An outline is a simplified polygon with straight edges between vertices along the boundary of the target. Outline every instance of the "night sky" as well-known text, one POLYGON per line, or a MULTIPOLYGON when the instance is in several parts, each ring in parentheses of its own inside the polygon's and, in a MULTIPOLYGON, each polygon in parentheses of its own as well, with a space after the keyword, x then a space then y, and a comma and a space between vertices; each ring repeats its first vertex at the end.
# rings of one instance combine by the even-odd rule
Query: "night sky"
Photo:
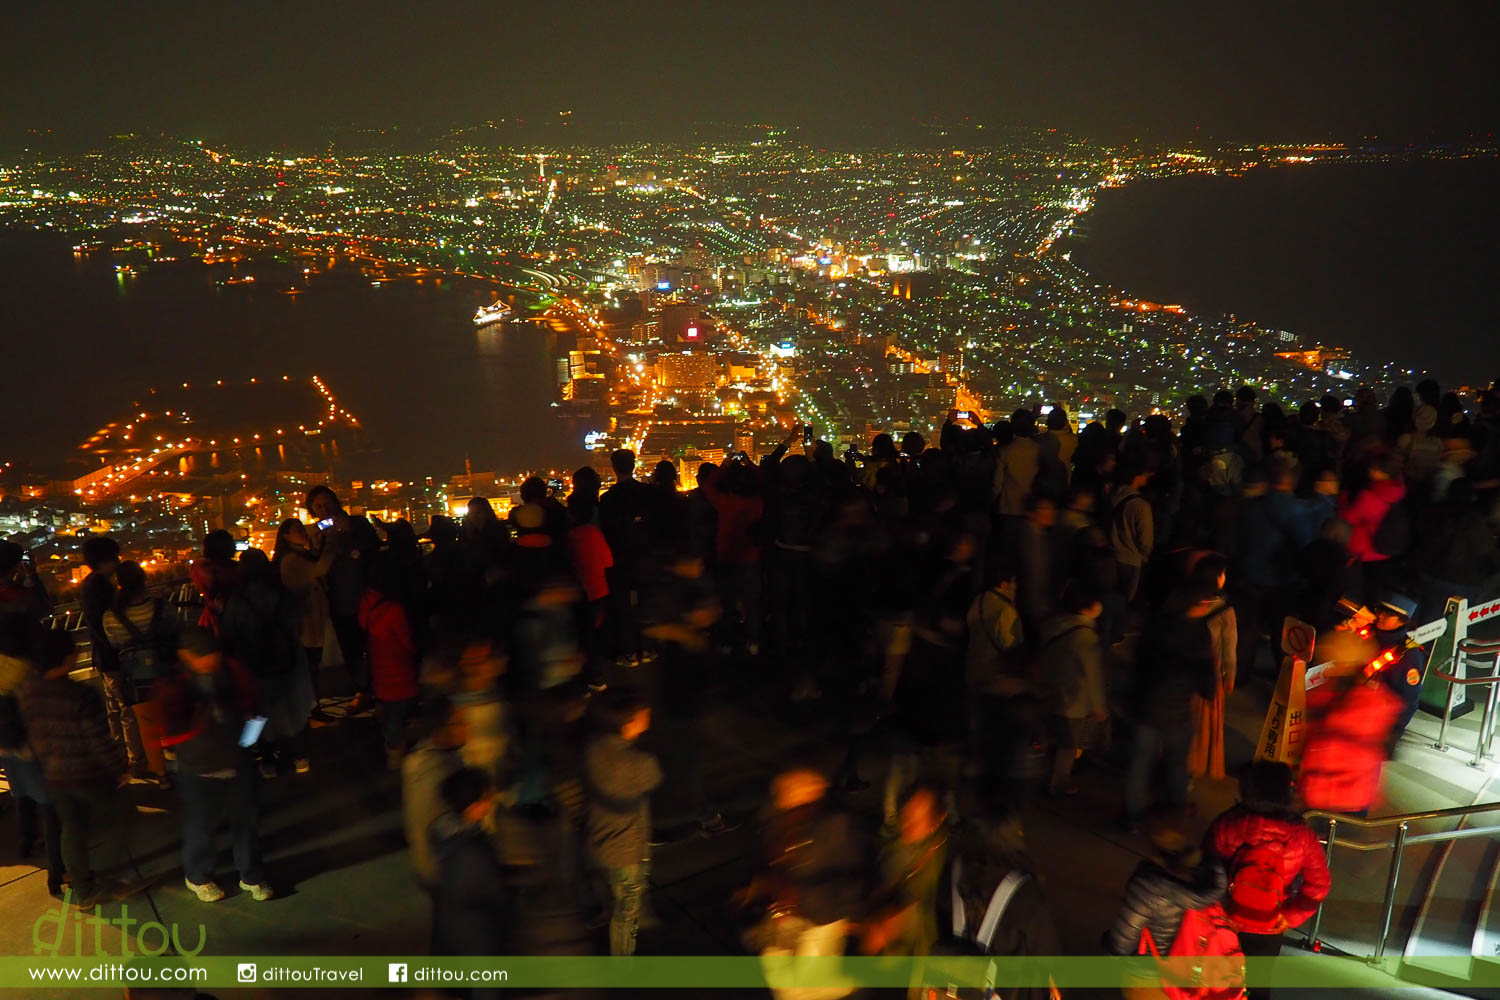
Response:
POLYGON ((914 119, 974 117, 993 124, 1045 125, 1100 139, 1303 140, 1377 135, 1392 141, 1454 141, 1493 130, 1499 104, 1489 62, 1495 25, 1484 4, 1272 2, 923 2, 787 3, 779 0, 671 2, 423 2, 79 3, 50 0, 10 12, 5 59, 0 60, 0 143, 13 148, 32 129, 54 129, 53 138, 87 142, 125 129, 260 142, 304 142, 340 125, 431 129, 510 116, 554 121, 558 110, 571 109, 580 139, 594 122, 641 121, 642 138, 673 138, 695 119, 801 125, 809 136, 850 137, 909 127, 914 119))

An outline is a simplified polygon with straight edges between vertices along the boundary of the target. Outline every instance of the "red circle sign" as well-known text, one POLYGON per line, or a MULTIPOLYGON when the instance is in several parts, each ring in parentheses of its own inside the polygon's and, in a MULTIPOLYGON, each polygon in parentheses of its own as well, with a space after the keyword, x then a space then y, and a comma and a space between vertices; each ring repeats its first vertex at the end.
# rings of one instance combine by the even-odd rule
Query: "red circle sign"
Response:
POLYGON ((1288 627, 1286 635, 1286 646, 1296 654, 1305 656, 1310 654, 1315 640, 1315 635, 1313 629, 1304 623, 1298 623, 1288 627))

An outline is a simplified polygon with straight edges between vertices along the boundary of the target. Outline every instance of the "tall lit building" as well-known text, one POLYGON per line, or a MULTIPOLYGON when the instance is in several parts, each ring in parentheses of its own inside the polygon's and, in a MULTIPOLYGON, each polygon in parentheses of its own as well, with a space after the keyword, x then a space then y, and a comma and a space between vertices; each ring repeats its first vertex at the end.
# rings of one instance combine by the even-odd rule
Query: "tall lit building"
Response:
POLYGON ((656 364, 656 378, 663 389, 680 389, 690 391, 707 391, 717 384, 720 371, 718 359, 712 355, 703 353, 677 353, 659 355, 656 364))

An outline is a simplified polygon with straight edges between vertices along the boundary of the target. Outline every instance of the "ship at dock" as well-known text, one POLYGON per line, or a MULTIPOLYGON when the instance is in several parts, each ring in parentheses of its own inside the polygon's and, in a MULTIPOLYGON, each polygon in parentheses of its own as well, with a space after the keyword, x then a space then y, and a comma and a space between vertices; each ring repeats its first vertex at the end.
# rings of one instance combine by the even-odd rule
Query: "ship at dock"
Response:
POLYGON ((508 321, 513 318, 514 313, 510 306, 503 302, 497 302, 491 305, 479 307, 474 315, 473 322, 476 327, 483 327, 496 323, 508 321))

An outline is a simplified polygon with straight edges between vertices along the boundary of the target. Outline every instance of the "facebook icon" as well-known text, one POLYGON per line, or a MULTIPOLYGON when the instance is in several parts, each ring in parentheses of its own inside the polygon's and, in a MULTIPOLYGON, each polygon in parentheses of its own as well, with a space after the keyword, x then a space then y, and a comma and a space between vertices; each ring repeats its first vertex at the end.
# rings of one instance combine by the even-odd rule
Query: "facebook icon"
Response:
POLYGON ((408 967, 406 963, 389 963, 388 968, 388 980, 392 983, 406 983, 408 980, 408 967))

